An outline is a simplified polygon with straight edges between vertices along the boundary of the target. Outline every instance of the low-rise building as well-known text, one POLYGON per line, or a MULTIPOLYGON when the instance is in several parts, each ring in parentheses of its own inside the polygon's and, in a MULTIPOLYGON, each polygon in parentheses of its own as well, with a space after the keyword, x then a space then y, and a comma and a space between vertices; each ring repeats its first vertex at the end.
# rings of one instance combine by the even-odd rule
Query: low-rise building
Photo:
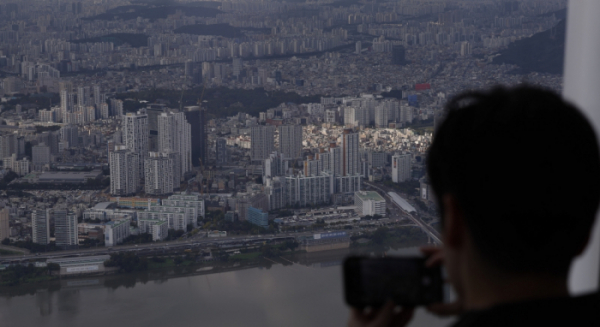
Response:
POLYGON ((130 235, 130 221, 125 219, 125 220, 116 221, 112 221, 105 224, 105 232, 104 230, 105 238, 105 246, 114 246, 122 242, 126 238, 130 235))
POLYGON ((268 213, 264 212, 261 210, 250 206, 247 210, 247 220, 251 223, 257 226, 265 228, 268 228, 268 213))
POLYGON ((386 216, 386 202, 384 198, 378 193, 374 191, 359 191, 355 193, 354 204, 358 213, 365 216, 369 215, 370 216, 378 215, 382 216, 386 216))
POLYGON ((110 269, 104 266, 104 262, 110 259, 110 255, 99 255, 97 256, 88 256, 72 258, 68 258, 48 259, 46 263, 54 263, 60 265, 60 275, 75 275, 79 274, 102 273, 110 269))
POLYGON ((139 233, 147 233, 152 235, 152 240, 157 241, 164 240, 168 235, 168 222, 164 220, 154 219, 139 219, 138 222, 139 233))

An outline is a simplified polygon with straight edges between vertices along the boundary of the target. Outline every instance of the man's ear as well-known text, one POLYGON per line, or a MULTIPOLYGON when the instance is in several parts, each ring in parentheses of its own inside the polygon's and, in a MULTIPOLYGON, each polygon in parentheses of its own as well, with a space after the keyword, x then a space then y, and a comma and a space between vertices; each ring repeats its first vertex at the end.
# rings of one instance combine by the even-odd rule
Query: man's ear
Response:
POLYGON ((460 248, 463 246, 466 236, 466 227, 463 212, 455 196, 451 194, 446 194, 442 196, 444 224, 443 231, 444 245, 450 248, 460 248))

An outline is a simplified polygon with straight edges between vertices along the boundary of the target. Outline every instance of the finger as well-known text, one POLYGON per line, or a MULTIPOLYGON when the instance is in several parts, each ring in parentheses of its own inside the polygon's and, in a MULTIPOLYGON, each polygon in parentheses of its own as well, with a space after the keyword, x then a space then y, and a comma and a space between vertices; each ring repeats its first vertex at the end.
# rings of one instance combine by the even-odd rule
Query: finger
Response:
POLYGON ((443 263, 443 253, 439 252, 430 256, 426 261, 425 264, 426 267, 432 267, 440 265, 443 263))
POLYGON ((438 303, 432 304, 426 307, 427 310, 439 316, 449 316, 461 314, 463 310, 462 305, 462 304, 458 302, 455 302, 451 303, 438 303))
POLYGON ((394 313, 395 304, 391 301, 388 301, 377 313, 374 319, 370 322, 368 326, 373 327, 377 327, 390 326, 394 313))
POLYGON ((405 326, 411 321, 414 314, 414 308, 412 307, 408 307, 406 308, 402 308, 400 312, 394 316, 391 325, 397 327, 403 327, 405 326))
POLYGON ((348 322, 348 326, 351 327, 356 327, 364 325, 367 320, 368 320, 364 313, 362 309, 355 308, 351 308, 350 316, 348 322))
POLYGON ((442 248, 438 246, 423 246, 418 250, 425 255, 431 255, 436 253, 441 252, 442 248))

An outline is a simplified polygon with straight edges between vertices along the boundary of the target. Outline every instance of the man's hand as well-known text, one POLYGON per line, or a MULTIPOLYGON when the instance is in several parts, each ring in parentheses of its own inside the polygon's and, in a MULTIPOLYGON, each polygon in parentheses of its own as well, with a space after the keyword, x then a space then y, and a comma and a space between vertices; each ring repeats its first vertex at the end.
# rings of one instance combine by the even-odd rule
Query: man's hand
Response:
POLYGON ((396 305, 390 300, 385 306, 375 311, 365 312, 365 310, 354 308, 351 310, 350 319, 349 317, 348 327, 405 327, 412 318, 414 312, 414 308, 403 308, 398 312, 396 312, 396 305))
MULTIPOLYGON (((458 293, 456 301, 451 303, 437 303, 431 304, 425 308, 436 315, 443 317, 448 316, 458 315, 464 312, 462 302, 460 296, 460 292, 456 292, 458 293)), ((443 264, 443 255, 441 247, 423 247, 419 250, 428 258, 426 262, 426 267, 433 267, 438 266, 443 264)))

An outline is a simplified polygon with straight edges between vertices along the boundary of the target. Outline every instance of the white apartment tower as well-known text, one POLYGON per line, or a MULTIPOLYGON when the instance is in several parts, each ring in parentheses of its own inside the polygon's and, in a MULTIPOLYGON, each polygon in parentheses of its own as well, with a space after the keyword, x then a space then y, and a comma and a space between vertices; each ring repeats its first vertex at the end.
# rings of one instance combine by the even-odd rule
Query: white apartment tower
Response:
POLYGON ((77 217, 74 213, 70 212, 65 209, 55 209, 50 212, 54 220, 55 228, 56 246, 63 248, 67 248, 76 247, 78 244, 78 224, 77 217))
POLYGON ((319 157, 323 162, 323 169, 331 172, 335 177, 343 175, 343 152, 341 147, 339 147, 334 143, 330 143, 328 154, 330 155, 320 154, 319 157), (328 161, 328 163, 325 162, 328 161))
POLYGON ((179 164, 181 176, 192 169, 191 154, 191 126, 187 121, 183 112, 170 112, 168 113, 162 113, 157 117, 158 129, 158 152, 169 153, 174 152, 179 154, 179 164))
POLYGON ((392 180, 394 183, 405 182, 411 178, 411 154, 402 154, 400 155, 394 155, 392 158, 392 180))
POLYGON ((357 125, 356 116, 356 109, 352 107, 347 107, 345 108, 344 109, 344 125, 348 127, 354 127, 357 125))
POLYGON ((123 142, 125 146, 130 152, 138 154, 139 158, 137 171, 139 175, 138 179, 143 179, 143 164, 144 160, 148 155, 148 140, 149 136, 148 121, 148 116, 140 111, 137 113, 127 113, 122 119, 123 142))
POLYGON ((110 186, 111 194, 117 196, 124 196, 136 193, 139 188, 140 175, 138 171, 139 167, 139 154, 130 151, 124 146, 117 146, 114 151, 109 152, 110 178, 110 186))
POLYGON ((275 126, 253 126, 251 129, 251 160, 263 160, 269 157, 269 155, 273 152, 274 146, 274 136, 275 126))
POLYGON ((386 128, 388 123, 390 119, 390 112, 389 107, 382 104, 376 106, 374 112, 375 123, 376 127, 382 128, 386 128))
POLYGON ((279 127, 279 144, 280 152, 287 158, 296 159, 302 157, 302 145, 303 131, 302 126, 298 125, 283 125, 279 127))
MULTIPOLYGON (((167 153, 150 152, 148 158, 146 158, 144 166, 145 170, 145 190, 146 194, 155 195, 160 195, 173 193, 174 187, 174 176, 173 178, 174 162, 167 153)), ((178 186, 179 181, 177 181, 178 186)))
POLYGON ((49 217, 46 211, 42 210, 34 210, 31 215, 32 229, 32 242, 37 244, 41 244, 45 245, 49 243, 50 237, 50 228, 49 217))

